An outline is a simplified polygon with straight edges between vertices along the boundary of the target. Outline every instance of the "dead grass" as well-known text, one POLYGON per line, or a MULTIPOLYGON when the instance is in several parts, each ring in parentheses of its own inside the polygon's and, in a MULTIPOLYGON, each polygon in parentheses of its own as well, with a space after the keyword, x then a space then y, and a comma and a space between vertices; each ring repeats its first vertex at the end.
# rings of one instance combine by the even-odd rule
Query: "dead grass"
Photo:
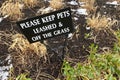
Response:
POLYGON ((99 13, 96 15, 92 15, 92 17, 89 17, 87 20, 87 25, 91 27, 92 28, 97 29, 95 30, 102 29, 109 28, 117 22, 117 20, 111 20, 107 17, 102 15, 99 13))
POLYGON ((35 54, 40 57, 45 57, 47 54, 47 50, 45 45, 39 42, 38 42, 31 44, 30 44, 26 38, 21 34, 16 32, 16 31, 11 32, 9 31, 0 31, 0 44, 4 44, 10 47, 9 48, 8 50, 9 52, 14 51, 14 52, 22 54, 23 56, 28 52, 33 53, 31 54, 35 54))
POLYGON ((96 0, 78 0, 81 2, 85 2, 84 6, 82 6, 82 8, 86 8, 89 14, 91 12, 96 12, 97 6, 95 6, 95 4, 96 0))
POLYGON ((22 5, 19 3, 17 2, 13 3, 15 2, 5 1, 2 5, 0 9, 1 13, 0 11, 1 15, 6 16, 4 15, 8 15, 10 20, 18 20, 23 17, 23 14, 21 10, 22 5))
POLYGON ((11 50, 11 49, 16 51, 20 51, 20 53, 24 55, 25 54, 27 53, 25 52, 30 52, 34 53, 39 56, 42 57, 46 55, 47 54, 47 50, 45 46, 39 42, 38 42, 31 44, 29 43, 27 39, 25 39, 25 37, 21 34, 18 33, 12 36, 12 42, 14 42, 10 45, 9 50, 11 50))
POLYGON ((34 7, 39 4, 37 3, 40 1, 36 0, 22 0, 22 1, 25 5, 27 7, 34 7))
POLYGON ((35 5, 39 5, 37 4, 41 2, 42 5, 43 2, 42 1, 34 0, 7 0, 9 1, 5 1, 2 5, 0 9, 1 12, 0 12, 2 16, 8 15, 10 20, 17 21, 15 20, 19 20, 25 15, 22 13, 22 9, 28 7, 26 8, 31 8, 37 6, 35 5))
POLYGON ((18 2, 25 5, 23 6, 26 7, 24 6, 29 7, 31 8, 37 6, 35 5, 39 5, 37 4, 43 0, 8 0, 11 2, 18 2))
POLYGON ((31 69, 35 68, 35 65, 37 65, 42 57, 44 60, 42 61, 46 61, 47 51, 46 46, 40 43, 41 42, 35 42, 37 43, 30 44, 25 37, 21 34, 17 33, 18 34, 15 34, 11 37, 12 41, 12 42, 8 50, 9 50, 10 53, 14 53, 12 55, 13 65, 15 69, 16 67, 15 71, 16 69, 18 70, 17 73, 18 74, 22 72, 23 71, 27 72, 28 74, 31 70, 31 69))
POLYGON ((63 0, 51 0, 50 3, 50 7, 52 7, 54 9, 59 9, 63 7, 64 5, 62 1, 63 0))
MULTIPOLYGON (((11 37, 13 34, 9 31, 0 31, 0 44, 3 44, 9 46, 10 45, 12 41, 11 42, 11 37)), ((13 31, 13 33, 14 33, 14 32, 13 31)))
POLYGON ((9 47, 8 52, 11 54, 12 58, 13 65, 15 70, 19 70, 14 72, 16 73, 14 75, 22 73, 22 71, 28 72, 32 70, 31 69, 35 68, 35 66, 37 67, 39 66, 36 66, 42 58, 43 63, 45 60, 46 62, 47 51, 46 46, 39 42, 38 42, 31 44, 27 41, 27 40, 23 35, 18 33, 14 31, 10 32, 6 31, 0 31, 0 44, 4 44, 8 46, 9 47))

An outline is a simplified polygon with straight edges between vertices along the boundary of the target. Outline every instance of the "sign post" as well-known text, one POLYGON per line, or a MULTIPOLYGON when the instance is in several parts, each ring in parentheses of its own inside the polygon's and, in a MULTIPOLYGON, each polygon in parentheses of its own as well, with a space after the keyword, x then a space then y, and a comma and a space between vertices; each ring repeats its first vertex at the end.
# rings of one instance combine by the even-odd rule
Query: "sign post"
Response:
MULTIPOLYGON (((70 8, 66 8, 61 10, 56 11, 46 14, 31 18, 17 22, 17 24, 22 32, 26 37, 30 43, 38 42, 39 41, 41 42, 47 39, 57 37, 55 36, 66 35, 73 32, 73 25, 72 21, 71 12, 70 8)), ((66 42, 67 40, 67 36, 66 36, 64 44, 63 53, 61 57, 60 58, 61 61, 63 61, 65 53, 66 42)), ((48 49, 50 49, 52 51, 51 47, 50 46, 45 44, 48 49)), ((52 52, 56 53, 55 51, 52 52)))
POLYGON ((73 27, 71 15, 71 11, 70 8, 66 8, 61 10, 56 11, 46 14, 42 15, 32 18, 24 20, 17 22, 17 26, 18 25, 20 29, 26 37, 30 43, 33 43, 38 41, 42 41, 47 39, 56 37, 57 36, 64 35, 70 33, 74 32, 73 31, 73 27))

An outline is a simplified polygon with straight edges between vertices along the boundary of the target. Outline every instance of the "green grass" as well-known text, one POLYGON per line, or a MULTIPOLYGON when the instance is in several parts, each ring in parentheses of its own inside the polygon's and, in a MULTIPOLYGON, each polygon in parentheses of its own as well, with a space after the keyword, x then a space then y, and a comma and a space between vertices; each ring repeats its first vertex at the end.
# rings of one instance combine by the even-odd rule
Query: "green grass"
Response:
POLYGON ((87 62, 82 63, 78 63, 74 66, 71 66, 69 62, 68 61, 64 61, 63 68, 62 67, 63 71, 63 74, 66 80, 81 80, 79 79, 88 80, 119 80, 120 78, 120 55, 116 53, 113 53, 113 51, 108 52, 104 53, 97 53, 98 46, 97 46, 93 44, 90 47, 90 55, 89 55, 87 60, 85 61, 87 62))
POLYGON ((8 80, 33 80, 31 78, 27 78, 28 74, 27 73, 23 73, 23 74, 18 75, 16 78, 12 76, 11 78, 10 76, 8 80))
POLYGON ((28 75, 26 74, 21 74, 17 76, 16 80, 32 80, 32 79, 25 77, 28 75))

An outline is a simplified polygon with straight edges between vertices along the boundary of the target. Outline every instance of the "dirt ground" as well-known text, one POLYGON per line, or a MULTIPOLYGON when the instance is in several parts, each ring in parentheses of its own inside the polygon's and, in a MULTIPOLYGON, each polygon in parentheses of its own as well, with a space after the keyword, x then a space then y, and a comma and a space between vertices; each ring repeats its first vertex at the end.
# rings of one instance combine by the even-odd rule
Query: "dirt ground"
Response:
MULTIPOLYGON (((76 12, 72 11, 72 17, 75 17, 79 19, 77 20, 73 19, 73 21, 74 27, 78 25, 79 29, 79 31, 74 30, 74 34, 72 38, 67 38, 67 35, 61 36, 46 40, 47 44, 48 55, 47 56, 47 61, 43 61, 45 60, 42 58, 41 59, 37 61, 37 59, 33 58, 33 55, 31 55, 31 59, 36 60, 31 64, 34 65, 32 68, 26 67, 27 70, 21 68, 22 66, 23 65, 16 66, 16 61, 13 59, 12 63, 14 68, 16 72, 14 74, 19 75, 17 74, 23 73, 29 71, 30 75, 29 76, 34 80, 35 80, 36 76, 39 78, 36 80, 50 80, 53 78, 51 77, 58 78, 58 77, 62 80, 63 77, 61 73, 61 69, 64 58, 69 60, 73 62, 82 62, 86 59, 89 54, 88 49, 89 51, 89 46, 93 43, 98 45, 99 47, 99 51, 103 51, 102 49, 105 47, 107 47, 111 49, 116 41, 117 41, 115 36, 109 30, 103 31, 105 30, 101 30, 97 32, 93 30, 89 29, 91 30, 86 30, 85 25, 86 27, 86 16, 84 15, 77 14, 76 12), (96 39, 86 38, 85 39, 85 35, 91 33, 91 31, 93 32, 93 36, 97 34, 96 39), (38 76, 38 73, 42 73, 39 76, 38 76), (22 69, 19 69, 20 68, 22 69)), ((110 5, 106 5, 104 0, 97 0, 97 6, 98 4, 97 12, 99 12, 103 15, 113 16, 111 17, 115 19, 117 19, 119 22, 120 20, 120 5, 116 7, 110 5), (102 7, 103 5, 107 7, 106 8, 102 7), (103 13, 106 12, 106 14, 103 13)), ((0 31, 11 31, 15 30, 21 33, 21 32, 15 22, 11 22, 10 20, 6 19, 0 23, 0 31)), ((4 60, 7 55, 8 54, 12 54, 8 52, 8 46, 0 43, 0 60, 4 60)), ((25 13, 25 17, 28 18, 35 16, 36 16, 35 13, 40 7, 41 6, 39 6, 32 8, 23 10, 23 13, 25 13)), ((66 3, 70 1, 71 0, 67 0, 65 1, 66 7, 70 7, 73 9, 78 9, 78 5, 76 6, 68 4, 66 3)), ((112 30, 116 30, 120 28, 120 23, 116 26, 112 26, 112 30)), ((0 66, 7 65, 6 62, 6 61, 1 64, 0 65, 0 66)), ((0 6, 4 1, 5 0, 0 0, 0 6)), ((46 7, 48 6, 48 2, 44 3, 46 7)), ((91 14, 92 16, 92 11, 91 14)))

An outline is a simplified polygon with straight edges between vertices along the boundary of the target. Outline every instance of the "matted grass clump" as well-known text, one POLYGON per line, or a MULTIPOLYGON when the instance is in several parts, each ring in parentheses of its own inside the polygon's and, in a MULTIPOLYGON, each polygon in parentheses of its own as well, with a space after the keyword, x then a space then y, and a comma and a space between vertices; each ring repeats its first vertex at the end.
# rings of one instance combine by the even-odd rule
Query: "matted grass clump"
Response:
POLYGON ((0 9, 1 12, 0 12, 2 16, 4 16, 8 15, 10 20, 18 20, 22 18, 24 14, 23 14, 21 10, 22 8, 22 4, 21 4, 18 2, 5 1, 2 5, 0 9))
POLYGON ((42 44, 39 42, 35 42, 37 43, 30 44, 26 38, 25 40, 25 37, 21 34, 18 33, 18 34, 13 35, 12 38, 13 43, 10 45, 9 50, 14 49, 12 50, 19 51, 23 54, 29 51, 31 51, 33 53, 37 54, 37 55, 42 57, 46 55, 47 51, 46 47, 42 44))
POLYGON ((8 50, 9 54, 11 54, 13 66, 14 69, 13 74, 17 76, 17 75, 22 73, 23 72, 27 73, 31 73, 31 70, 34 68, 40 67, 36 65, 40 62, 41 58, 43 60, 42 62, 46 61, 47 51, 47 49, 45 45, 39 42, 37 42, 32 44, 31 45, 28 41, 23 35, 17 32, 11 31, 13 32, 5 31, 0 31, 0 42, 3 44, 7 45, 9 47, 8 50))
POLYGON ((80 7, 85 8, 86 8, 88 12, 88 13, 95 12, 96 12, 97 7, 96 4, 96 0, 79 0, 80 2, 84 2, 86 3, 82 6, 80 7))
POLYGON ((0 12, 1 10, 0 14, 3 16, 7 16, 6 15, 8 16, 10 20, 14 21, 22 19, 24 17, 24 13, 22 12, 24 8, 32 8, 36 6, 37 6, 40 2, 42 6, 43 4, 42 5, 43 2, 42 1, 34 0, 6 0, 2 5, 0 8, 0 12))
POLYGON ((38 5, 39 1, 37 0, 22 0, 22 2, 26 5, 24 6, 31 7, 36 7, 34 6, 38 5))
POLYGON ((97 15, 92 15, 92 17, 87 18, 87 25, 91 27, 92 28, 97 29, 95 30, 102 29, 109 28, 116 23, 117 23, 117 20, 113 20, 105 16, 100 14, 101 13, 97 13, 97 15))
POLYGON ((23 54, 23 55, 27 53, 27 52, 31 52, 39 56, 40 57, 46 56, 47 52, 47 49, 45 45, 39 42, 38 42, 31 44, 30 44, 26 38, 21 34, 15 31, 12 32, 8 31, 0 31, 0 40, 1 44, 5 44, 10 47, 9 48, 8 50, 10 51, 14 51, 14 52, 23 54))
POLYGON ((39 42, 38 42, 31 44, 30 44, 26 38, 21 34, 17 33, 18 34, 14 34, 11 39, 12 39, 12 43, 9 48, 9 52, 14 53, 12 54, 13 62, 15 65, 15 67, 19 69, 21 67, 23 67, 19 70, 21 73, 21 70, 26 70, 30 71, 27 69, 32 69, 35 64, 37 64, 38 61, 39 63, 40 58, 44 57, 42 58, 46 59, 47 51, 46 46, 39 42))
POLYGON ((59 9, 63 7, 64 7, 63 0, 51 0, 50 3, 50 7, 52 7, 54 9, 59 9))

